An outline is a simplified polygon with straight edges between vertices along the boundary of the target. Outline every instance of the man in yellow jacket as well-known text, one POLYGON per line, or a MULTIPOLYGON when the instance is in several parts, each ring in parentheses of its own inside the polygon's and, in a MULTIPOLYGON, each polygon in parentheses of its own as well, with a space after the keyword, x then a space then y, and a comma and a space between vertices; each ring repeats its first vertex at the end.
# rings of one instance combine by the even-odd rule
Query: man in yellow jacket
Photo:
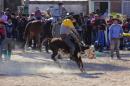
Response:
POLYGON ((75 46, 74 42, 72 42, 71 38, 73 37, 74 40, 78 43, 80 43, 79 36, 79 35, 76 30, 73 24, 73 23, 72 19, 67 18, 65 19, 64 19, 61 25, 60 32, 61 37, 66 44, 67 44, 70 49, 70 52, 73 57, 73 55, 75 50, 75 46))

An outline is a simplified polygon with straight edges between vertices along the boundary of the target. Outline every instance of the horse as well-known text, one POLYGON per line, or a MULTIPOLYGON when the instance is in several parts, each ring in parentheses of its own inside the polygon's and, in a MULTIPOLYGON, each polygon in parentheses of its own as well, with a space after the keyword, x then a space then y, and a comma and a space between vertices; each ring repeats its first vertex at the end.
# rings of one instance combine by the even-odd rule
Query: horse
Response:
MULTIPOLYGON (((67 44, 60 38, 53 38, 49 40, 49 47, 52 52, 52 53, 51 57, 53 61, 58 62, 57 58, 61 58, 61 54, 60 56, 59 51, 61 51, 67 54, 70 54, 70 50, 67 44)), ((75 44, 75 49, 76 47, 73 57, 70 57, 70 59, 76 62, 78 66, 81 71, 82 72, 86 71, 85 70, 83 66, 83 61, 82 63, 81 55, 78 54, 82 51, 84 52, 86 49, 89 49, 89 46, 84 46, 78 47, 78 44, 77 43, 73 43, 75 44)))
POLYGON ((32 40, 34 40, 34 47, 32 48, 36 48, 37 46, 38 50, 39 48, 41 52, 41 42, 40 38, 42 38, 40 36, 43 31, 43 22, 40 20, 32 20, 34 21, 30 21, 26 26, 24 33, 25 44, 24 48, 26 49, 26 48, 28 44, 31 48, 32 40))
POLYGON ((48 43, 49 40, 48 39, 53 37, 52 34, 52 26, 53 28, 52 23, 52 19, 49 19, 45 20, 43 28, 43 30, 41 42, 43 42, 40 44, 45 46, 45 49, 48 54, 49 53, 48 50, 48 46, 49 48, 48 43))
POLYGON ((37 47, 41 52, 42 46, 43 43, 45 46, 46 52, 48 52, 48 47, 47 40, 48 38, 52 38, 52 23, 51 25, 52 20, 50 19, 45 19, 44 21, 38 20, 34 20, 28 23, 25 30, 24 35, 25 41, 26 39, 25 47, 26 49, 28 42, 30 47, 33 39, 34 41, 34 48, 36 48, 37 47))

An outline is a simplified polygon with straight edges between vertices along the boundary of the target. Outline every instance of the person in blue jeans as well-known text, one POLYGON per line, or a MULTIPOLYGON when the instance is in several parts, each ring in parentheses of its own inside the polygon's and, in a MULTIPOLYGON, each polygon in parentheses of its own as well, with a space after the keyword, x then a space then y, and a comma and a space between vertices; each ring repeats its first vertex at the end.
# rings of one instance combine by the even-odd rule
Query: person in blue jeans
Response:
POLYGON ((5 39, 4 39, 2 44, 4 57, 5 60, 10 60, 12 52, 13 44, 13 34, 12 33, 13 29, 13 25, 11 19, 8 19, 8 22, 5 27, 6 33, 5 39))

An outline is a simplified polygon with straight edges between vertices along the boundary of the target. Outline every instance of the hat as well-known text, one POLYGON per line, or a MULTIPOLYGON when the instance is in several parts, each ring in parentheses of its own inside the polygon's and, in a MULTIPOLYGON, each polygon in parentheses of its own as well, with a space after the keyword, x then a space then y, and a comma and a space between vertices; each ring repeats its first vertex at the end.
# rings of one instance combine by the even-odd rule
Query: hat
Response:
POLYGON ((64 19, 66 20, 63 20, 62 24, 67 27, 72 28, 74 28, 73 22, 69 19, 64 19))

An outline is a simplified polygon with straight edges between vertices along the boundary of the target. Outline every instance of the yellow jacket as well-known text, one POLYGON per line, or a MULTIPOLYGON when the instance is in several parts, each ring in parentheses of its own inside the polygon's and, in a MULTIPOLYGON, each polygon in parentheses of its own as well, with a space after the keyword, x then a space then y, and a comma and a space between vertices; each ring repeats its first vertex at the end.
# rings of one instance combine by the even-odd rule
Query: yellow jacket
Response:
POLYGON ((123 36, 126 37, 130 37, 130 33, 123 33, 123 36))
POLYGON ((74 28, 73 22, 69 19, 65 19, 64 21, 63 19, 62 25, 69 28, 74 28))

